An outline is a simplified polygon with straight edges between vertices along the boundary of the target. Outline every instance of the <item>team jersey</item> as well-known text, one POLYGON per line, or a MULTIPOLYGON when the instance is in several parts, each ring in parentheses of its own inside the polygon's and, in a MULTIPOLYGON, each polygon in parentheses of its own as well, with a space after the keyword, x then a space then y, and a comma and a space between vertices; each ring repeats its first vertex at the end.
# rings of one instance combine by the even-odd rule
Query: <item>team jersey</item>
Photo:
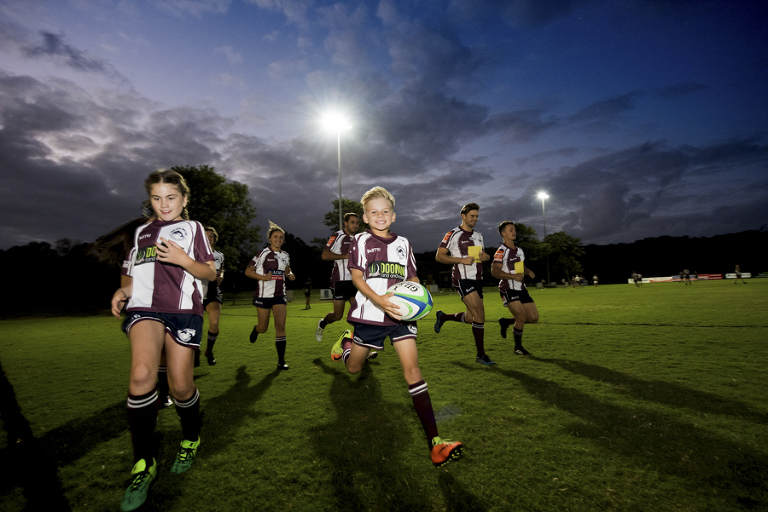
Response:
POLYGON ((290 261, 288 253, 284 251, 275 252, 268 246, 258 255, 251 260, 250 264, 254 266, 256 273, 263 275, 272 272, 272 279, 269 281, 258 280, 258 286, 254 293, 254 298, 268 298, 281 297, 285 295, 285 278, 284 273, 286 268, 290 266, 290 261))
MULTIPOLYGON (((369 229, 365 232, 355 235, 350 245, 349 252, 349 269, 355 269, 361 271, 366 282, 377 295, 384 295, 389 287, 395 283, 416 277, 416 264, 410 243, 407 239, 392 233, 390 238, 385 239, 373 234, 369 229)), ((396 325, 400 323, 387 315, 358 290, 352 301, 348 316, 348 321, 376 325, 396 325)))
MULTIPOLYGON (((224 260, 224 255, 218 251, 213 252, 217 274, 222 269, 224 260)), ((205 280, 201 280, 203 288, 203 298, 207 297, 208 293, 208 289, 212 281, 205 280)), ((214 280, 212 282, 215 287, 219 287, 219 283, 214 280)))
POLYGON ((125 311, 142 311, 162 313, 189 313, 202 315, 202 282, 178 265, 158 261, 156 247, 160 237, 176 242, 193 260, 204 263, 215 259, 201 224, 195 221, 162 221, 156 220, 138 227, 134 235, 134 244, 125 261, 123 274, 132 277, 132 294, 125 311))
MULTIPOLYGON (((474 246, 480 247, 481 252, 484 247, 482 234, 473 230, 469 232, 464 230, 459 226, 446 233, 439 246, 448 250, 450 256, 460 258, 465 258, 469 255, 468 248, 474 246)), ((482 280, 483 267, 481 262, 477 262, 469 265, 458 263, 453 265, 452 276, 452 282, 453 286, 459 286, 459 280, 482 280)))
MULTIPOLYGON (((525 258, 523 250, 519 247, 513 248, 508 247, 506 244, 502 244, 495 253, 493 263, 501 263, 503 272, 511 274, 520 274, 524 273, 524 263, 525 258)), ((503 279, 499 281, 499 288, 500 292, 504 292, 508 290, 523 290, 526 288, 523 282, 511 279, 503 279)))
MULTIPOLYGON (((338 230, 329 239, 325 246, 326 249, 333 253, 340 255, 344 255, 349 253, 350 244, 354 237, 347 234, 342 230, 338 230)), ((332 289, 337 281, 351 281, 351 275, 348 269, 348 259, 338 259, 333 261, 334 264, 330 281, 330 286, 332 289)))

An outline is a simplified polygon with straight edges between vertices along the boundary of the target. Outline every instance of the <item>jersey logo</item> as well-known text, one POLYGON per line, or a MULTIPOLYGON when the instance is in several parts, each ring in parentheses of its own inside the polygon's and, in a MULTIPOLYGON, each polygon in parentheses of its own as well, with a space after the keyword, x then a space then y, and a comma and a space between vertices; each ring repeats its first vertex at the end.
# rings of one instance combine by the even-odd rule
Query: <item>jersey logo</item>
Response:
POLYGON ((381 262, 378 261, 374 262, 370 262, 367 269, 368 273, 368 278, 379 278, 405 280, 406 275, 405 266, 399 263, 393 262, 381 262))
POLYGON ((187 231, 183 228, 179 227, 179 228, 174 229, 171 233, 170 237, 175 241, 180 241, 184 240, 187 236, 187 231))
POLYGON ((494 255, 494 262, 502 262, 503 260, 504 249, 499 248, 494 255))
POLYGON ((452 232, 453 231, 449 231, 444 237, 442 241, 443 245, 445 243, 447 243, 451 236, 452 232))
POLYGON ((398 256, 402 259, 403 259, 406 257, 406 253, 404 248, 402 247, 397 247, 396 251, 398 256))
POLYGON ((157 259, 157 250, 156 246, 149 246, 137 250, 135 264, 138 265, 146 263, 154 263, 157 259))

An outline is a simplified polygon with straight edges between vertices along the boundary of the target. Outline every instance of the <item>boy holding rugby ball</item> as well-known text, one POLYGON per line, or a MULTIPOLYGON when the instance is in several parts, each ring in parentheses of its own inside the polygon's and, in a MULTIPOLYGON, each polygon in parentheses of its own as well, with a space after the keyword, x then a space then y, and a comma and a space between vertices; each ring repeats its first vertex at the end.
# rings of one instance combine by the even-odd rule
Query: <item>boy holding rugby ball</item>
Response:
POLYGON ((387 335, 399 358, 412 400, 428 440, 433 464, 439 467, 459 458, 463 449, 462 443, 445 441, 439 437, 429 392, 419 369, 416 343, 417 331, 416 322, 400 322, 399 308, 389 300, 388 288, 397 282, 406 280, 418 283, 415 261, 410 243, 407 239, 390 232, 389 228, 395 220, 395 199, 384 187, 374 187, 365 193, 361 200, 364 210, 363 219, 370 228, 354 237, 349 249, 349 268, 357 293, 347 317, 354 330, 354 336, 348 329, 332 348, 332 359, 344 361, 348 371, 353 374, 360 372, 371 349, 382 350, 387 335))

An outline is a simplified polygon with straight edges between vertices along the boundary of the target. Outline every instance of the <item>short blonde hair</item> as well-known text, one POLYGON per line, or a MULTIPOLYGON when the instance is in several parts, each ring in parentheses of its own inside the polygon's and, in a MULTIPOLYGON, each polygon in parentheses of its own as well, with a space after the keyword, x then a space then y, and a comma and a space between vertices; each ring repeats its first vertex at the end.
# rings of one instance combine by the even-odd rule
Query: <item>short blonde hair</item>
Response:
POLYGON ((393 210, 395 206, 395 199, 391 193, 384 188, 380 186, 376 186, 369 190, 362 196, 361 201, 364 211, 367 211, 367 203, 374 199, 379 199, 377 198, 385 199, 389 201, 393 210))

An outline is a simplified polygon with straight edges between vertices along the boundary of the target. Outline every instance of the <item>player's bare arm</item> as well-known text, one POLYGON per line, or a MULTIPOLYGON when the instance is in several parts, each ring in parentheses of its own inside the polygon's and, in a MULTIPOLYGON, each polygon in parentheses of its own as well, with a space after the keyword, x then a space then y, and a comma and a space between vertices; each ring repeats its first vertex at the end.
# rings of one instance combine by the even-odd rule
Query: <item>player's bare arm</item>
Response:
POLYGON ((400 318, 400 311, 398 307, 388 299, 394 294, 388 293, 384 295, 379 295, 372 290, 365 280, 362 271, 355 269, 350 269, 353 283, 359 291, 387 314, 392 317, 399 320, 400 318))
POLYGON ((465 257, 461 258, 451 256, 447 248, 441 247, 437 251, 435 258, 437 262, 445 264, 461 264, 470 265, 474 263, 474 257, 470 256, 465 257))
POLYGON ((529 276, 531 279, 535 279, 535 275, 534 272, 527 267, 523 267, 525 268, 525 275, 529 276))
POLYGON ((290 267, 291 266, 287 266, 285 270, 285 274, 291 281, 295 281, 296 277, 294 273, 292 271, 290 267))
POLYGON ((524 281, 525 274, 512 274, 502 271, 502 264, 498 262, 494 262, 491 267, 491 273, 493 277, 497 279, 514 280, 522 282, 524 281))
POLYGON ((272 279, 272 272, 263 275, 256 272, 256 269, 254 265, 248 265, 247 270, 246 268, 245 275, 250 278, 256 280, 271 281, 272 279))
POLYGON ((325 261, 331 261, 343 259, 348 259, 350 254, 338 254, 331 251, 327 249, 324 249, 321 255, 321 259, 325 261))

